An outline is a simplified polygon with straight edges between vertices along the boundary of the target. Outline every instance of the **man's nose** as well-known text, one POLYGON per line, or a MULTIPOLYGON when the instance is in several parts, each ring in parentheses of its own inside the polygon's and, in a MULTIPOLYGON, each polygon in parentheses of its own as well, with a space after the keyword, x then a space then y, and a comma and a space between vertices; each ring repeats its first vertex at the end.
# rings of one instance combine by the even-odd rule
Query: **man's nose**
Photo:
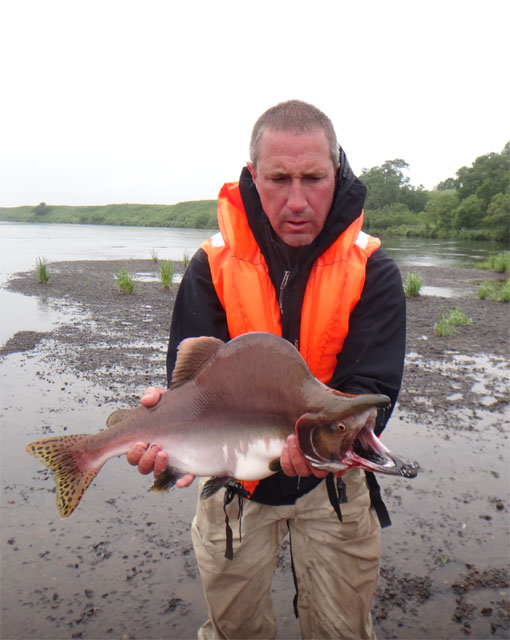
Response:
POLYGON ((300 212, 306 207, 307 203, 302 184, 301 185, 301 180, 293 179, 290 185, 290 191, 288 196, 287 203, 288 208, 295 212, 300 212))

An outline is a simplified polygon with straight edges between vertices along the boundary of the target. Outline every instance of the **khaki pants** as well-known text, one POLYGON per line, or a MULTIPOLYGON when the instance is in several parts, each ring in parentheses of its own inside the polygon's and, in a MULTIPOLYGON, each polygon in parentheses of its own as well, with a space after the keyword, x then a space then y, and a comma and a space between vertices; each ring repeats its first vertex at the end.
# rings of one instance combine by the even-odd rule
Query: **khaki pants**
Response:
POLYGON ((234 537, 234 560, 225 560, 225 520, 223 508, 223 491, 206 500, 199 501, 192 528, 192 537, 208 609, 209 619, 198 632, 198 640, 227 639, 271 639, 276 637, 276 625, 270 591, 273 574, 277 565, 282 538, 289 531, 298 587, 299 621, 303 638, 314 639, 324 638, 361 640, 375 638, 370 610, 379 570, 380 530, 377 517, 370 507, 370 500, 363 471, 352 470, 343 476, 347 489, 348 503, 341 505, 343 522, 339 521, 329 501, 325 482, 298 500, 295 505, 274 507, 245 500, 242 521, 242 542, 238 536, 238 503, 236 498, 227 508, 234 537))

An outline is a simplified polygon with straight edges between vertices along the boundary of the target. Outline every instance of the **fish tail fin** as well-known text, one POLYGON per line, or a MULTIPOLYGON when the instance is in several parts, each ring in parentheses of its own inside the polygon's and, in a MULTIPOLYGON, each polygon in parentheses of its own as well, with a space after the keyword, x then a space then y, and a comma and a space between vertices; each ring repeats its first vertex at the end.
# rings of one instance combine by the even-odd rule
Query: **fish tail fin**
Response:
POLYGON ((89 436, 83 435, 67 435, 37 440, 24 447, 27 452, 40 460, 54 472, 57 488, 57 507, 62 518, 68 517, 78 505, 84 493, 100 469, 100 468, 82 470, 79 465, 79 457, 75 454, 80 450, 75 447, 89 436))

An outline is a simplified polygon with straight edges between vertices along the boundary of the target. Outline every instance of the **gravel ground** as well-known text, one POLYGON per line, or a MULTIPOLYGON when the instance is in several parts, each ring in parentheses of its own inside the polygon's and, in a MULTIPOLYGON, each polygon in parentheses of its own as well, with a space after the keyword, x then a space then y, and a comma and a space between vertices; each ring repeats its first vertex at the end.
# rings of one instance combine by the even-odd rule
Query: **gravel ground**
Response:
MULTIPOLYGON (((165 292, 157 281, 159 266, 151 261, 129 261, 129 271, 139 280, 132 295, 119 293, 112 276, 125 262, 63 262, 49 265, 51 277, 47 284, 38 283, 33 273, 18 274, 8 282, 7 289, 36 297, 63 316, 51 332, 20 331, 0 349, 2 468, 2 640, 53 638, 192 638, 206 614, 189 534, 195 499, 194 487, 157 497, 145 491, 151 485, 120 460, 106 466, 71 519, 60 520, 56 512, 53 482, 41 465, 23 452, 23 444, 44 434, 96 432, 113 408, 135 405, 146 385, 165 385, 164 363, 170 316, 177 285, 165 292)), ((384 530, 381 576, 373 608, 378 639, 508 638, 509 628, 508 521, 508 370, 509 340, 508 305, 476 298, 478 282, 496 275, 463 268, 420 267, 427 287, 453 288, 455 297, 423 296, 408 300, 408 353, 401 398, 383 439, 391 449, 421 465, 416 480, 379 478, 394 525, 384 530), (457 307, 473 321, 448 338, 436 337, 433 328, 441 311, 457 307)), ((299 638, 299 629, 292 615, 293 588, 286 542, 272 588, 281 639, 299 638)))

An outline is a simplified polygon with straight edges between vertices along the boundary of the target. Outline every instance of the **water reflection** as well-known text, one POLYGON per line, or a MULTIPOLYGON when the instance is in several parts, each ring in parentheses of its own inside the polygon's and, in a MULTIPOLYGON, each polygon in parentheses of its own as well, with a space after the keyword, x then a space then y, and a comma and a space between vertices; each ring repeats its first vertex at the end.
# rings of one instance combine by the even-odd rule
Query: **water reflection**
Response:
MULTIPOLYGON (((0 287, 14 272, 32 270, 37 257, 43 257, 49 262, 65 260, 97 260, 143 258, 150 259, 155 252, 160 260, 181 260, 186 253, 190 257, 205 239, 212 234, 210 230, 58 224, 41 224, 9 223, 0 221, 0 287)), ((439 266, 473 266, 491 254, 504 250, 506 246, 496 243, 383 237, 383 248, 402 267, 439 266)), ((0 302, 2 310, 2 319, 0 327, 0 345, 17 331, 24 330, 47 331, 63 318, 63 311, 53 311, 45 297, 34 298, 0 290, 0 302)), ((431 287, 425 286, 422 291, 423 295, 434 295, 444 297, 454 297, 459 294, 450 287, 431 287)), ((136 277, 145 280, 151 277, 147 274, 139 273, 136 277)), ((182 275, 175 273, 172 281, 179 282, 182 275)))

